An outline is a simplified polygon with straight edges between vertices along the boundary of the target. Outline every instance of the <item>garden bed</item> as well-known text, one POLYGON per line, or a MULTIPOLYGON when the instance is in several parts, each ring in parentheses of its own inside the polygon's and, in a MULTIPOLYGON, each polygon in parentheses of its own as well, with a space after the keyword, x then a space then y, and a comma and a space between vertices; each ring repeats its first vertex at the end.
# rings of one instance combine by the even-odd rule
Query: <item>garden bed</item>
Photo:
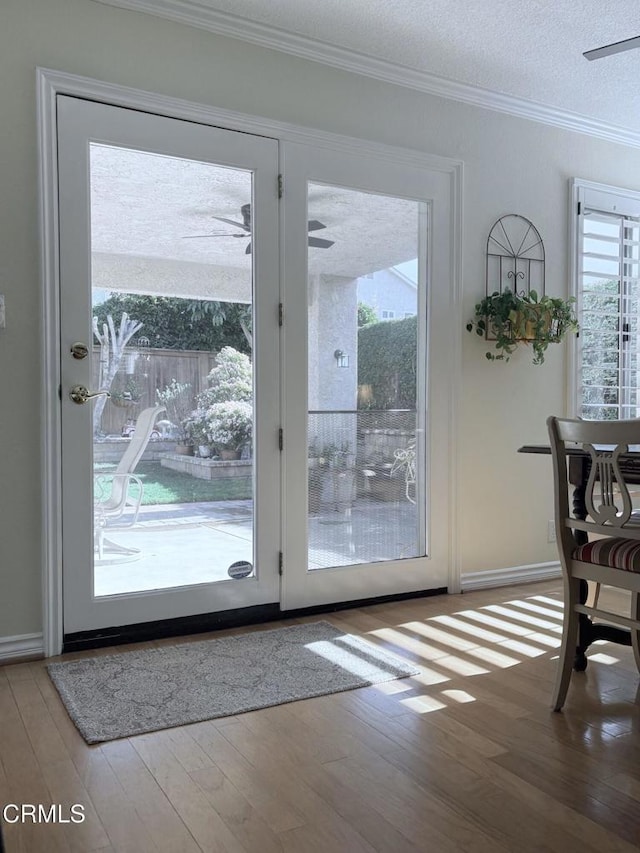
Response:
POLYGON ((249 477, 252 473, 252 460, 235 460, 225 461, 187 456, 175 453, 165 453, 160 460, 162 467, 200 479, 211 480, 222 478, 249 477))
MULTIPOLYGON (((115 438, 103 440, 98 440, 94 442, 93 458, 95 463, 100 463, 119 462, 129 443, 130 439, 125 437, 115 437, 115 438)), ((176 440, 150 439, 143 453, 142 460, 146 462, 153 461, 159 461, 162 456, 168 452, 174 452, 176 445, 176 440)))

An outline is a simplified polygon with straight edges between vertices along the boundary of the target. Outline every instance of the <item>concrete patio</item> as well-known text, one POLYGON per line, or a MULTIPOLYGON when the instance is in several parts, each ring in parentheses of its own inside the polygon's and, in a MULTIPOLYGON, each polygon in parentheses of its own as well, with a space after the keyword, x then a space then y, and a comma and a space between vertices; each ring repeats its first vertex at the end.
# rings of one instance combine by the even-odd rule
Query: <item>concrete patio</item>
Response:
MULTIPOLYGON (((106 529, 107 538, 119 546, 138 549, 138 554, 124 557, 105 551, 104 560, 95 562, 95 592, 100 596, 229 580, 228 569, 233 562, 241 560, 253 561, 253 533, 252 500, 230 500, 226 501, 147 506, 141 509, 136 526, 126 529, 106 529)), ((309 521, 309 566, 310 570, 417 556, 417 524, 416 507, 407 501, 386 502, 358 499, 351 510, 311 515, 309 521)))

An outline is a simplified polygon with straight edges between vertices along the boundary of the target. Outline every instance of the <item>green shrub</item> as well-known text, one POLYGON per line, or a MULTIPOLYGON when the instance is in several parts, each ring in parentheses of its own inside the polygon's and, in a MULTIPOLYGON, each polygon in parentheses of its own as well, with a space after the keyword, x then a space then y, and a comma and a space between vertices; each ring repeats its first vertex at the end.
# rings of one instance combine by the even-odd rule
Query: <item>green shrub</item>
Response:
POLYGON ((366 402, 360 402, 359 407, 374 409, 405 408, 414 409, 416 404, 417 321, 417 316, 404 319, 377 323, 361 327, 358 332, 358 383, 360 387, 367 386, 366 402))

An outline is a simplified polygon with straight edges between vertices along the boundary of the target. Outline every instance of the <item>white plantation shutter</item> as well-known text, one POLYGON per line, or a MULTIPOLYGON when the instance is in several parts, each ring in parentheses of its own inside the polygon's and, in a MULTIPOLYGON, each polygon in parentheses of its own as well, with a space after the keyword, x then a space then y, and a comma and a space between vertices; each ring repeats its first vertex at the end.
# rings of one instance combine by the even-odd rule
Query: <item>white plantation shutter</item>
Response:
POLYGON ((640 194, 604 188, 578 187, 578 214, 577 303, 580 332, 578 340, 577 414, 585 420, 609 420, 640 417, 640 215, 640 194))

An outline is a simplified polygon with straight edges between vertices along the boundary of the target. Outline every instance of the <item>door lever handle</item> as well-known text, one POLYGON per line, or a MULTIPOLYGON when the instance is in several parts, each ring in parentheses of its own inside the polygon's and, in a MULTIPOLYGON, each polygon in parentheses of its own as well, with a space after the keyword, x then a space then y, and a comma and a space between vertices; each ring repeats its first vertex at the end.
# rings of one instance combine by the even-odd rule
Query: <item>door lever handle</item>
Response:
POLYGON ((75 403, 80 405, 85 403, 90 399, 100 396, 105 396, 110 399, 111 395, 108 390, 101 390, 94 392, 90 392, 84 385, 74 385, 70 390, 69 395, 70 399, 75 403))

